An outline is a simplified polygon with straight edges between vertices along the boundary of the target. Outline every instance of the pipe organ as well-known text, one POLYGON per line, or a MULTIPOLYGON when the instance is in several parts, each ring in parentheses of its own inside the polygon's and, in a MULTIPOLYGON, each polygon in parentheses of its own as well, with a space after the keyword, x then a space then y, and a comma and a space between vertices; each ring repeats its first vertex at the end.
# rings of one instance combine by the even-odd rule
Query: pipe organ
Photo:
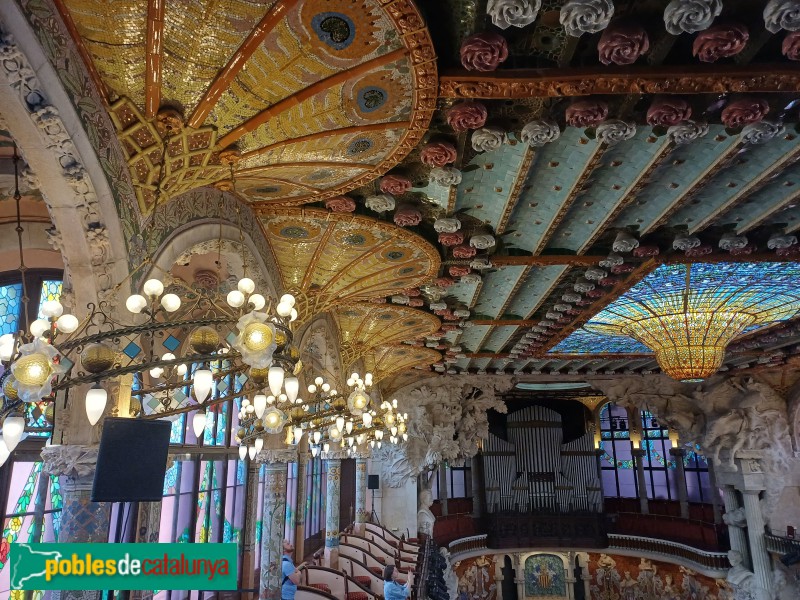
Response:
POLYGON ((508 441, 492 433, 484 445, 483 456, 487 509, 489 513, 506 511, 525 512, 602 512, 602 493, 598 473, 592 432, 588 432, 569 442, 564 443, 561 415, 555 411, 539 406, 529 406, 508 415, 506 424, 508 441))

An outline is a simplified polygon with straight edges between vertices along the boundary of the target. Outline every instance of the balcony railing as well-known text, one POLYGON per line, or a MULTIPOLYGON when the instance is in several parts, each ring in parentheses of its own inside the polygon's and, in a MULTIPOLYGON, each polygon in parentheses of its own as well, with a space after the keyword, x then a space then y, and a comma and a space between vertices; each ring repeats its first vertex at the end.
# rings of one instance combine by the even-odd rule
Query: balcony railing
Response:
POLYGON ((448 545, 448 550, 452 556, 453 555, 487 549, 487 534, 482 534, 480 535, 472 536, 455 540, 448 545))
POLYGON ((607 518, 601 514, 584 512, 572 513, 526 513, 502 512, 488 514, 482 519, 481 530, 488 534, 487 544, 491 548, 528 548, 545 547, 549 548, 560 547, 605 548, 607 544, 607 518))
POLYGON ((773 553, 783 556, 786 555, 800 552, 800 540, 778 536, 771 534, 765 534, 765 539, 767 551, 773 553))
POLYGON ((643 552, 653 555, 661 555, 667 557, 677 558, 687 562, 693 563, 705 569, 716 571, 725 571, 730 567, 726 553, 706 551, 682 544, 658 539, 616 534, 608 534, 608 548, 613 549, 643 552))

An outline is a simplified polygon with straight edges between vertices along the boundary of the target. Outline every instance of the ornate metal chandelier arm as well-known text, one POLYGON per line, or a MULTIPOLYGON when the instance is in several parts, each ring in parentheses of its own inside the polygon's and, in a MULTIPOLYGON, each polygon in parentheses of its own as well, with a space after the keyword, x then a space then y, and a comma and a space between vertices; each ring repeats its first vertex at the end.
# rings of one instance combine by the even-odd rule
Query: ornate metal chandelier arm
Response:
POLYGON ((24 230, 21 221, 21 194, 19 188, 19 181, 18 164, 20 159, 17 149, 16 143, 14 143, 12 160, 14 164, 14 197, 16 208, 16 226, 15 230, 18 237, 19 263, 18 270, 20 274, 22 289, 22 296, 21 301, 23 308, 19 329, 26 333, 28 329, 28 316, 27 312, 29 300, 26 278, 25 276, 27 268, 24 262, 24 251, 23 234, 24 230))

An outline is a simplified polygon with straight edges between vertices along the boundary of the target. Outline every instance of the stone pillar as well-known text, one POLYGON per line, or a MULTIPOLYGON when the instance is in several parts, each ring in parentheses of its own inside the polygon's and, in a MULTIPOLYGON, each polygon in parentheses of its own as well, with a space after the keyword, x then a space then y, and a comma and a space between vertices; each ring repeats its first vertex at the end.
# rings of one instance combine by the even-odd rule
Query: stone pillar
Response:
POLYGON ((473 517, 477 519, 481 518, 485 511, 485 489, 483 467, 483 461, 482 452, 478 452, 472 459, 471 464, 471 489, 473 504, 473 517))
POLYGON ((284 448, 264 449, 256 458, 257 462, 265 464, 264 475, 264 486, 262 512, 259 598, 263 600, 280 600, 282 579, 281 563, 283 550, 282 545, 285 529, 287 481, 287 463, 296 460, 297 456, 296 448, 284 448))
POLYGON ((360 457, 356 459, 356 473, 355 506, 355 520, 354 529, 356 533, 363 535, 365 524, 368 520, 369 514, 366 507, 368 475, 367 468, 367 457, 360 457))
POLYGON ((761 467, 762 452, 757 450, 740 450, 736 455, 736 464, 742 476, 741 490, 744 501, 744 515, 747 522, 747 536, 750 543, 750 559, 753 565, 753 597, 757 600, 770 600, 772 596, 772 565, 764 536, 764 515, 761 511, 761 502, 758 495, 765 489, 764 473, 761 467))
POLYGON ((330 458, 326 460, 327 478, 325 518, 325 566, 334 569, 338 568, 339 531, 341 471, 341 458, 330 458))
POLYGON ((505 562, 505 555, 500 554, 495 556, 495 570, 496 592, 496 600, 503 600, 503 586, 502 584, 504 580, 503 569, 505 562))
MULTIPOLYGON (((159 500, 158 502, 140 502, 138 506, 137 523, 137 529, 135 539, 136 543, 159 543, 159 536, 162 504, 159 500)), ((151 600, 154 596, 154 591, 149 591, 135 590, 131 592, 131 600, 151 600)))
MULTIPOLYGON (((259 464, 251 460, 248 465, 245 489, 245 510, 243 526, 242 563, 242 588, 254 590, 259 589, 259 582, 256 576, 256 550, 257 526, 259 510, 258 503, 259 477, 259 464)), ((257 592, 244 593, 243 598, 254 600, 258 597, 257 592)))
MULTIPOLYGON (((60 533, 59 531, 58 543, 107 543, 108 537, 111 504, 106 502, 96 503, 91 501, 91 493, 97 458, 98 447, 94 446, 66 445, 62 446, 47 446, 42 449, 43 471, 49 474, 59 476, 63 500, 60 533)), ((55 591, 52 596, 54 600, 100 600, 102 591, 55 591)))
POLYGON ((448 496, 447 473, 446 463, 442 461, 439 466, 438 480, 439 494, 439 498, 441 506, 442 516, 448 516, 448 496))
POLYGON ((738 551, 741 555, 743 559, 743 563, 747 568, 751 567, 750 555, 747 540, 744 529, 746 522, 743 509, 739 505, 735 488, 731 485, 726 485, 722 487, 725 510, 725 515, 724 520, 728 527, 730 545, 732 550, 738 551))
POLYGON ((680 505, 681 517, 685 519, 689 519, 689 514, 688 495, 684 463, 684 459, 686 455, 686 450, 682 448, 671 448, 669 452, 675 461, 676 467, 676 474, 678 497, 680 505))
POLYGON ((568 567, 566 570, 565 583, 566 583, 567 595, 568 600, 574 600, 575 596, 574 587, 577 580, 575 578, 572 574, 572 570, 568 567))
POLYGON ((514 581, 517 588, 517 598, 521 600, 525 597, 524 563, 523 556, 517 553, 514 557, 515 575, 514 581))
POLYGON ((295 511, 295 553, 299 560, 305 557, 304 545, 305 539, 305 523, 307 495, 306 484, 306 464, 310 455, 302 452, 298 454, 297 466, 297 493, 295 511))
POLYGON ((712 460, 707 461, 711 493, 710 500, 712 504, 713 515, 715 524, 719 524, 722 523, 722 515, 720 509, 720 503, 719 488, 716 477, 715 468, 712 460))
POLYGON ((632 453, 634 458, 638 485, 638 495, 640 503, 640 509, 642 514, 649 514, 649 507, 647 493, 647 488, 644 470, 644 462, 645 450, 638 448, 633 448, 632 453))

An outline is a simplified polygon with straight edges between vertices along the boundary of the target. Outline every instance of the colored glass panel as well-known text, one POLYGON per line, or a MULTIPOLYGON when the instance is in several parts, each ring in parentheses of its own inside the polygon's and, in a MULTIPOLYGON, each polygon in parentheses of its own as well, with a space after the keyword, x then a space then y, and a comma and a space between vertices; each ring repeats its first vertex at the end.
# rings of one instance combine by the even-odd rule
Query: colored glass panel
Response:
POLYGON ((22 283, 9 284, 11 285, 0 286, 0 334, 15 333, 18 329, 18 324, 21 304, 22 288, 22 283))
POLYGON ((43 303, 50 300, 59 300, 62 292, 63 282, 59 280, 44 280, 42 283, 42 287, 40 292, 39 307, 37 318, 42 319, 46 318, 41 311, 43 303))

